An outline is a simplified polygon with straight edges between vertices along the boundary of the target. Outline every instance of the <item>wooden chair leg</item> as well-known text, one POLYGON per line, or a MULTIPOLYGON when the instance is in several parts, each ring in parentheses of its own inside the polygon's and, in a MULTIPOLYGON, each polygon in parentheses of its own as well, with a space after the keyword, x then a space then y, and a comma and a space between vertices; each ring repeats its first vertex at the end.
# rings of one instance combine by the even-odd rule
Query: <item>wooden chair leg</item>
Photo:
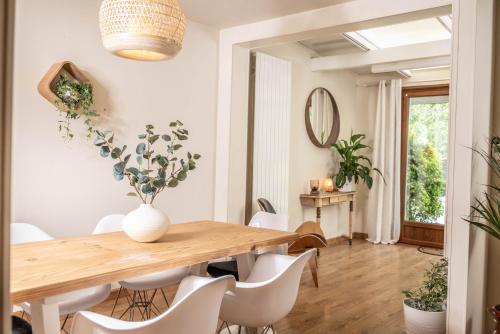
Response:
POLYGON ((310 258, 309 262, 309 266, 314 282, 316 288, 319 288, 318 275, 318 264, 316 255, 315 254, 310 258))

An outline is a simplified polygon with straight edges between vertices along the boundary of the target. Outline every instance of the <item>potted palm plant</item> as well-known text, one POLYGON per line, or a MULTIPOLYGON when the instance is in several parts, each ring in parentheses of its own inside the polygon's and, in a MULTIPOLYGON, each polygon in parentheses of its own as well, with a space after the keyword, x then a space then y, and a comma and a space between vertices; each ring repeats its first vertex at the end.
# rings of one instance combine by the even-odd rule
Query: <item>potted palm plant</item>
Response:
MULTIPOLYGON (((476 198, 475 203, 471 208, 471 213, 469 217, 464 220, 486 232, 496 239, 500 239, 500 137, 493 137, 490 142, 489 153, 488 151, 473 149, 488 165, 492 171, 490 180, 490 184, 487 185, 487 189, 483 193, 483 199, 476 198)), ((500 319, 500 304, 491 307, 490 312, 493 316, 497 324, 497 331, 500 331, 500 322, 497 320, 500 319)))
POLYGON ((407 333, 418 334, 440 334, 446 332, 446 311, 447 289, 447 282, 448 262, 446 258, 443 258, 432 264, 431 268, 426 271, 425 278, 420 287, 410 290, 403 291, 405 298, 403 302, 405 325, 407 333))
POLYGON ((370 159, 364 155, 360 154, 360 150, 371 148, 362 142, 366 139, 366 134, 354 134, 352 130, 349 140, 340 140, 332 145, 341 158, 339 170, 335 177, 336 187, 343 191, 352 191, 352 183, 358 184, 361 181, 366 184, 370 190, 373 184, 373 179, 371 175, 372 170, 376 172, 383 178, 383 176, 379 169, 372 167, 372 163, 370 159))

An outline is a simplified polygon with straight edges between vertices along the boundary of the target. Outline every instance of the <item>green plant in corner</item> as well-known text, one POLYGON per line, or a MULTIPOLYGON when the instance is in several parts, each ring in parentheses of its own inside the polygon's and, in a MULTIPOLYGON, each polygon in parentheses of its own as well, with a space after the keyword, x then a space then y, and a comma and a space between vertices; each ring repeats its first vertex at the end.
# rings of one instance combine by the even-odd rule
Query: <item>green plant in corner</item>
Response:
POLYGON ((58 108, 59 111, 62 118, 59 122, 59 131, 65 140, 71 140, 74 136, 74 135, 71 129, 71 121, 78 119, 83 115, 85 119, 84 123, 87 133, 87 138, 91 138, 94 130, 94 125, 93 118, 99 116, 95 109, 91 109, 93 102, 93 95, 92 86, 88 83, 81 83, 74 79, 70 78, 63 74, 57 78, 54 84, 54 93, 60 99, 54 102, 57 106, 62 103, 67 108, 58 108))
POLYGON ((367 136, 363 134, 354 134, 351 130, 351 135, 348 141, 346 140, 340 140, 332 145, 332 146, 338 153, 342 161, 340 161, 340 167, 335 179, 337 188, 342 188, 346 183, 354 181, 356 184, 361 180, 371 189, 373 182, 373 177, 369 174, 373 171, 377 172, 383 179, 382 173, 377 168, 373 168, 371 160, 367 157, 358 153, 358 151, 369 148, 369 146, 364 144, 363 141, 367 136))
POLYGON ((186 157, 179 159, 178 152, 183 146, 180 142, 188 140, 189 132, 183 126, 182 121, 170 122, 171 133, 161 135, 155 133, 153 125, 145 125, 145 133, 138 135, 139 142, 135 150, 135 160, 138 165, 130 166, 131 154, 126 153, 127 145, 120 147, 114 143, 114 136, 112 132, 95 130, 96 136, 94 143, 99 148, 101 157, 110 157, 117 162, 113 165, 113 175, 116 180, 121 181, 126 177, 133 190, 126 195, 139 197, 144 204, 152 204, 158 194, 167 188, 174 188, 187 178, 188 172, 196 168, 196 160, 200 159, 200 155, 187 152, 186 157), (164 153, 154 149, 160 145, 164 153))
POLYGON ((410 290, 401 291, 405 297, 404 303, 408 306, 415 309, 428 312, 438 312, 446 310, 447 292, 447 284, 448 262, 447 258, 443 258, 432 264, 431 268, 425 271, 425 278, 420 287, 410 290))
POLYGON ((490 142, 490 148, 489 152, 482 150, 472 149, 475 153, 479 154, 482 159, 486 162, 492 171, 490 180, 490 184, 486 185, 489 191, 483 191, 484 200, 477 198, 475 199, 476 203, 471 208, 471 213, 469 217, 464 220, 486 232, 497 239, 500 239, 500 156, 500 137, 493 137, 490 142))

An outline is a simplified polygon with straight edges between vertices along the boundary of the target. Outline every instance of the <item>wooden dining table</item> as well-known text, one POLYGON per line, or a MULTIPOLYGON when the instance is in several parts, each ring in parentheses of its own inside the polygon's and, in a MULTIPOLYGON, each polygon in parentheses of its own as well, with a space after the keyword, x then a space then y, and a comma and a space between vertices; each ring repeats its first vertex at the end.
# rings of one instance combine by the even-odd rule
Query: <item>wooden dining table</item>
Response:
POLYGON ((172 225, 163 238, 153 243, 139 243, 131 240, 122 232, 67 238, 13 245, 11 249, 11 304, 17 304, 29 301, 31 308, 33 332, 37 334, 55 334, 60 332, 60 321, 57 295, 63 293, 96 286, 169 269, 188 266, 198 268, 196 273, 202 275, 208 261, 229 256, 236 256, 240 278, 244 280, 248 275, 254 263, 253 251, 257 249, 287 243, 296 239, 298 235, 294 233, 258 228, 254 228, 241 225, 209 221, 199 221, 172 225))

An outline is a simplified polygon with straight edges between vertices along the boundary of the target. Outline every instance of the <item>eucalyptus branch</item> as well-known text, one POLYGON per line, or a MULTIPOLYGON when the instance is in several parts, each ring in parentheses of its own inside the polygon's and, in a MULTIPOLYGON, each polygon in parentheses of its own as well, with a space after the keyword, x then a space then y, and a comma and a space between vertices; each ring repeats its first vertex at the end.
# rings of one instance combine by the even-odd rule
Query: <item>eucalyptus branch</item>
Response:
POLYGON ((184 158, 180 159, 181 166, 176 168, 177 162, 179 158, 178 152, 183 146, 178 141, 188 140, 188 131, 182 127, 182 122, 178 121, 170 123, 171 133, 162 135, 155 134, 153 125, 145 125, 145 133, 137 136, 142 141, 136 146, 135 153, 136 153, 137 167, 127 166, 130 160, 131 154, 126 155, 123 159, 126 146, 121 149, 113 144, 113 134, 95 131, 97 135, 94 144, 100 148, 100 153, 102 157, 108 157, 109 155, 118 162, 113 167, 114 176, 116 180, 121 180, 126 176, 134 190, 134 192, 127 194, 133 196, 139 195, 143 203, 153 203, 159 194, 167 188, 173 188, 186 179, 189 171, 196 169, 196 161, 202 156, 188 152, 184 158), (165 154, 155 153, 154 146, 160 137, 166 144, 167 148, 165 154), (145 168, 142 167, 145 162, 145 168))

